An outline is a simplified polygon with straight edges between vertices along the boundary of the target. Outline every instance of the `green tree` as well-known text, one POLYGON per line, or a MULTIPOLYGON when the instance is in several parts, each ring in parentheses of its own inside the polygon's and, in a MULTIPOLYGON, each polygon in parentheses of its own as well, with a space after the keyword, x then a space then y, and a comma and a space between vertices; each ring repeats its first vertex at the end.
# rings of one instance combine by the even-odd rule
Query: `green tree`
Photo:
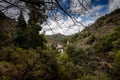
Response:
POLYGON ((68 45, 66 51, 66 52, 70 57, 74 56, 75 49, 74 45, 68 45))
POLYGON ((119 73, 120 69, 120 51, 117 53, 116 53, 114 61, 113 67, 111 71, 111 75, 113 79, 114 80, 120 80, 120 71, 119 73))
POLYGON ((21 34, 20 35, 24 33, 27 27, 27 25, 22 12, 21 12, 18 18, 18 22, 16 28, 17 26, 17 34, 21 34))
MULTIPOLYGON (((39 34, 39 30, 40 32, 41 30, 42 29, 40 25, 36 23, 34 23, 31 21, 29 21, 27 30, 25 34, 26 38, 26 43, 25 44, 26 48, 34 48, 35 49, 37 47, 41 47, 42 49, 45 48, 45 44, 46 40, 44 36, 44 34, 39 34)), ((30 20, 31 20, 31 19, 30 18, 30 20)))
POLYGON ((27 28, 27 25, 23 15, 22 12, 21 12, 18 18, 18 20, 16 28, 16 32, 14 36, 14 37, 13 41, 14 39, 14 44, 20 47, 23 47, 24 49, 24 45, 26 44, 24 44, 26 40, 25 32, 27 28))

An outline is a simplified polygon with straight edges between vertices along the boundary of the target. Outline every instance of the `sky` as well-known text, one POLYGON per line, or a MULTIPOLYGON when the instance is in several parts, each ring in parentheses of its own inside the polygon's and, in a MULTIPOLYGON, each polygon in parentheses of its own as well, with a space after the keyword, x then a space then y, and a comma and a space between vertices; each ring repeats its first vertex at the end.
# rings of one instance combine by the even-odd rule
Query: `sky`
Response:
MULTIPOLYGON (((86 10, 82 12, 84 13, 82 15, 80 9, 81 9, 81 5, 79 4, 77 3, 79 3, 78 0, 71 0, 73 4, 70 6, 65 6, 67 5, 69 0, 67 0, 67 3, 66 0, 61 0, 62 2, 60 3, 64 4, 61 6, 63 6, 65 10, 69 10, 72 12, 69 12, 72 16, 73 17, 79 22, 80 22, 85 25, 82 26, 81 24, 77 23, 75 25, 71 18, 66 15, 62 14, 63 13, 62 11, 58 11, 57 14, 56 18, 61 19, 58 21, 57 22, 50 18, 47 19, 47 26, 46 23, 44 23, 42 24, 43 30, 43 31, 47 32, 44 34, 49 35, 60 33, 65 35, 69 35, 74 34, 78 32, 79 32, 85 28, 86 27, 83 26, 86 26, 88 26, 95 22, 95 20, 101 16, 102 16, 111 12, 118 8, 120 8, 120 0, 86 0, 86 2, 84 4, 88 10, 87 12, 86 10)), ((56 10, 55 8, 54 12, 56 10)))

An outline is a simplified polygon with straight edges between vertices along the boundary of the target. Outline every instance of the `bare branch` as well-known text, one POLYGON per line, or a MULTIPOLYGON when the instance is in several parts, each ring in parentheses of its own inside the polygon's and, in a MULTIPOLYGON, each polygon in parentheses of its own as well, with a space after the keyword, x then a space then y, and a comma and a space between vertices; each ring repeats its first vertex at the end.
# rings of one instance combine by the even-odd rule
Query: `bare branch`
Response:
POLYGON ((48 26, 54 35, 54 32, 51 27, 46 20, 46 25, 48 25, 48 26))

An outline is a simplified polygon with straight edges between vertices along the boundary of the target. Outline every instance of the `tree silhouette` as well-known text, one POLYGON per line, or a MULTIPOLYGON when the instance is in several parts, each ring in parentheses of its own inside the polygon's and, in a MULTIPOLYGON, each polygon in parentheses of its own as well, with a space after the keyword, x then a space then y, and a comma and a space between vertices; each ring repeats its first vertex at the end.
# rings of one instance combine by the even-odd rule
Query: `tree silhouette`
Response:
MULTIPOLYGON (((20 11, 20 10, 24 11, 24 12, 29 10, 30 12, 34 13, 34 19, 37 24, 39 22, 40 24, 44 22, 45 21, 44 19, 49 17, 50 18, 55 21, 56 21, 59 26, 59 23, 57 21, 61 20, 57 14, 60 13, 62 15, 70 17, 71 19, 74 23, 74 24, 78 23, 83 26, 84 26, 81 22, 77 21, 75 17, 73 16, 76 14, 80 15, 87 11, 89 11, 88 9, 91 7, 87 0, 0 0, 0 3, 3 3, 1 4, 0 5, 0 10, 3 12, 10 15, 13 14, 12 18, 13 17, 16 17, 14 16, 19 15, 20 11), (18 12, 15 14, 14 12, 10 14, 9 8, 10 9, 14 9, 18 12), (41 17, 41 15, 43 18, 43 16, 46 18, 42 19, 41 17), (77 7, 79 8, 76 8, 77 7)), ((47 25, 49 25, 48 23, 47 25)))

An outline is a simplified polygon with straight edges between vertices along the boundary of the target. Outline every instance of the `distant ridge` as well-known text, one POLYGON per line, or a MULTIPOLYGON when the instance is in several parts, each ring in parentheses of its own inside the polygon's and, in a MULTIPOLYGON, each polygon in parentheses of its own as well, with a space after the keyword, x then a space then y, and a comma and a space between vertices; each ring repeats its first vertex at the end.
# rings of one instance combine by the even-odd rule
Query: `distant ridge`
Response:
POLYGON ((49 41, 53 41, 57 43, 61 43, 63 39, 64 39, 68 36, 66 36, 62 34, 58 33, 58 34, 49 35, 45 35, 46 39, 49 41))

